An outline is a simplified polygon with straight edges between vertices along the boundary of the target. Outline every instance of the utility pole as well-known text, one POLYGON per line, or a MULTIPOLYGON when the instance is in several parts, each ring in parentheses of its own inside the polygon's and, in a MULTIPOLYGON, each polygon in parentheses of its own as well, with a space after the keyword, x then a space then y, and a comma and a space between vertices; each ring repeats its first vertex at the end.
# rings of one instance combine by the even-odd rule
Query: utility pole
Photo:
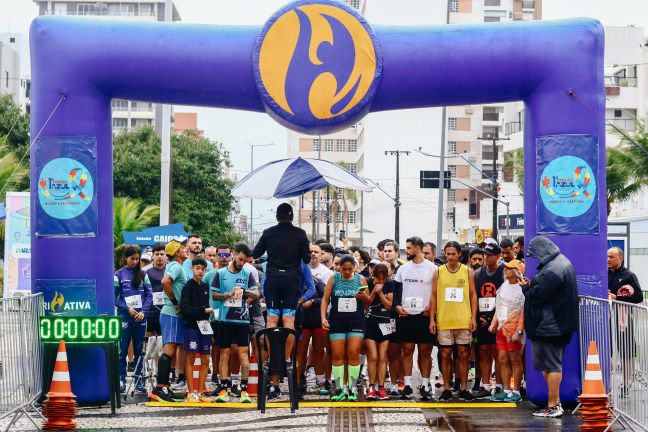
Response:
POLYGON ((409 155, 411 151, 392 150, 388 150, 390 151, 385 151, 385 155, 396 156, 396 181, 395 196, 394 200, 395 202, 394 206, 395 208, 395 235, 394 240, 398 243, 400 243, 399 236, 399 211, 401 203, 400 202, 400 179, 399 168, 400 154, 409 155))
MULTIPOLYGON (((443 105, 442 112, 442 120, 440 156, 440 165, 439 167, 440 179, 438 195, 437 222, 437 245, 436 243, 437 250, 443 250, 442 238, 443 234, 444 208, 444 189, 445 181, 444 177, 445 169, 445 157, 447 114, 447 107, 443 105)), ((450 24, 450 0, 446 1, 446 24, 450 24)))
MULTIPOLYGON (((251 173, 254 169, 254 148, 259 147, 274 146, 274 143, 262 144, 251 144, 247 143, 251 150, 251 156, 250 163, 251 161, 250 170, 251 173)), ((251 197, 250 202, 250 234, 251 232, 250 241, 250 245, 253 246, 254 244, 253 216, 253 200, 251 197)))
POLYGON ((493 195, 494 199, 492 201, 493 208, 492 223, 492 237, 497 240, 498 228, 498 189, 499 189, 497 165, 498 157, 498 151, 497 147, 498 141, 502 141, 511 140, 508 138, 500 138, 498 133, 496 133, 490 137, 478 137, 479 140, 491 141, 493 150, 492 168, 493 172, 492 178, 493 180, 493 195))
MULTIPOLYGON (((160 197, 160 226, 170 224, 170 210, 171 180, 171 149, 170 144, 171 124, 171 106, 167 104, 162 105, 161 122, 161 174, 160 197)), ((165 7, 164 14, 165 22, 169 23, 172 22, 172 11, 173 5, 172 0, 165 0, 165 7)), ((130 110, 131 104, 129 101, 129 116, 128 125, 130 129, 130 110)))

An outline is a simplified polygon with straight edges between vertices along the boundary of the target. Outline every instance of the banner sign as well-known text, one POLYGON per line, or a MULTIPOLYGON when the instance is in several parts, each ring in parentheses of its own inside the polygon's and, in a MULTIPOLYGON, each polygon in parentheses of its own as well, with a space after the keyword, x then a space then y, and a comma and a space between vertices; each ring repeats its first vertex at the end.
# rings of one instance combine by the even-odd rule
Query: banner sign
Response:
POLYGON ((96 196, 97 164, 97 145, 95 137, 83 136, 73 136, 69 137, 42 137, 35 141, 35 166, 38 177, 37 189, 38 193, 38 200, 35 207, 37 213, 35 235, 39 237, 95 237, 97 233, 97 200, 96 196))
POLYGON ((599 161, 598 152, 598 135, 551 135, 536 137, 536 159, 539 196, 537 203, 537 234, 584 234, 588 235, 599 234, 599 206, 596 194, 599 193, 596 175, 599 161))
POLYGON ((4 297, 11 297, 22 294, 27 295, 31 293, 31 275, 30 204, 30 192, 7 192, 6 197, 5 242, 5 253, 3 279, 4 297))
POLYGON ((146 228, 139 232, 123 232, 122 234, 124 243, 130 245, 151 246, 158 242, 166 243, 173 239, 184 237, 190 235, 184 230, 184 225, 180 223, 166 225, 146 228))
POLYGON ((37 279, 35 283, 35 292, 42 292, 44 297, 45 309, 45 315, 96 316, 96 279, 37 279))
MULTIPOLYGON (((509 224, 508 228, 512 230, 524 229, 524 214, 509 214, 509 224)), ((498 215, 498 229, 502 230, 507 228, 506 221, 507 215, 498 215)))

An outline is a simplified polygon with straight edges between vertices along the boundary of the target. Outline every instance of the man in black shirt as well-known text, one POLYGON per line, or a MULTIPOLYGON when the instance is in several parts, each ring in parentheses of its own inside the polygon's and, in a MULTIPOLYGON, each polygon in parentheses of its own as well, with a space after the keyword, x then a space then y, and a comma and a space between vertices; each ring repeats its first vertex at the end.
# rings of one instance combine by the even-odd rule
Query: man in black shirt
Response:
POLYGON ((622 301, 632 303, 641 303, 643 300, 643 294, 637 276, 628 269, 622 266, 623 254, 623 250, 617 247, 613 247, 607 251, 608 263, 608 288, 610 297, 614 300, 622 301))

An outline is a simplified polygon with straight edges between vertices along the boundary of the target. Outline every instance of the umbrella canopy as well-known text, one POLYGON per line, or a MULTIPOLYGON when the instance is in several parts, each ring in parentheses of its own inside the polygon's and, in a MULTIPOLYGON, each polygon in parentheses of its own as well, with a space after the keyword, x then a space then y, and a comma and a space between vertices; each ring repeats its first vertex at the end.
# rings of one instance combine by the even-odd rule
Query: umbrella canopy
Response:
POLYGON ((232 195, 239 198, 263 199, 296 197, 308 192, 322 189, 328 185, 349 189, 364 191, 371 191, 372 187, 359 177, 340 166, 325 160, 304 158, 299 157, 270 162, 253 171, 236 184, 232 190, 232 195))

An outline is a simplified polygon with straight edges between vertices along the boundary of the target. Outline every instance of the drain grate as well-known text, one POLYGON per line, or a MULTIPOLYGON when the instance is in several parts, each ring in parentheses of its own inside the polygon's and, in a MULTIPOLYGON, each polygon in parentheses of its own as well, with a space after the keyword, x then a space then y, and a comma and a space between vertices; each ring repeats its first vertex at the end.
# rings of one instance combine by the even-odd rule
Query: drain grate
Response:
POLYGON ((341 408, 332 408, 329 410, 328 419, 327 432, 373 432, 373 427, 371 413, 371 409, 363 408, 341 408))

